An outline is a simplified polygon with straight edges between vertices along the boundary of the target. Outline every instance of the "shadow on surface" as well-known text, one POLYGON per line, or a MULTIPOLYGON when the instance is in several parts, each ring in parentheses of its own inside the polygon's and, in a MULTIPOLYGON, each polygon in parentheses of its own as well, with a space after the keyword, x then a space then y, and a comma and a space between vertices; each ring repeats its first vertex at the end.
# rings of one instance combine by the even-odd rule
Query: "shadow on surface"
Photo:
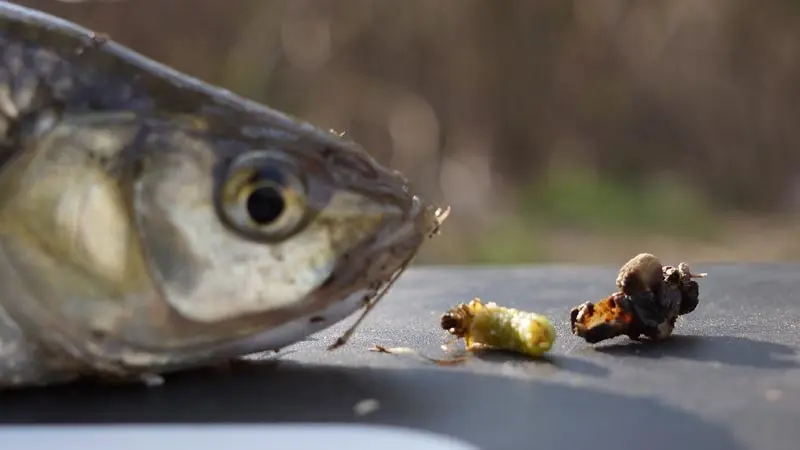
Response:
POLYGON ((668 340, 661 342, 644 341, 640 342, 627 341, 616 344, 595 347, 595 351, 616 356, 627 356, 653 358, 671 357, 731 365, 770 369, 784 369, 800 367, 797 361, 790 359, 796 356, 796 351, 790 346, 742 337, 723 336, 675 335, 668 340))
POLYGON ((147 423, 359 422, 411 427, 455 436, 487 449, 517 449, 530 447, 551 449, 572 448, 612 449, 616 450, 693 448, 734 450, 740 448, 725 429, 686 412, 646 398, 636 398, 543 382, 531 382, 438 369, 393 370, 326 366, 308 366, 282 362, 264 366, 250 366, 222 374, 206 371, 171 376, 162 387, 77 385, 38 390, 7 392, 0 397, 0 424, 147 423), (354 405, 365 399, 376 399, 380 408, 371 414, 359 417, 354 412, 354 405))
POLYGON ((586 376, 598 377, 602 378, 607 377, 610 372, 609 369, 600 365, 583 359, 562 355, 545 355, 538 359, 508 351, 491 349, 493 350, 480 350, 473 353, 475 358, 489 363, 496 364, 512 363, 518 367, 524 367, 531 366, 532 368, 538 365, 546 365, 559 370, 570 372, 586 376))

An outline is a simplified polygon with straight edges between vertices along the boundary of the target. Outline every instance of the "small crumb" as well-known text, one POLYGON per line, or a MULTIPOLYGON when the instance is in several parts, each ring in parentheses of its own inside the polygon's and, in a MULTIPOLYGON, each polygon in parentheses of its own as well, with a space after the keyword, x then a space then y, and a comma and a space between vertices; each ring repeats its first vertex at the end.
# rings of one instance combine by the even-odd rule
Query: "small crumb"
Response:
POLYGON ((771 402, 775 402, 781 399, 782 393, 783 392, 777 389, 767 389, 764 394, 766 399, 771 402))
POLYGON ((154 374, 143 374, 140 378, 143 383, 148 387, 157 387, 161 386, 165 383, 165 379, 162 376, 154 374))
POLYGON ((376 411, 380 408, 380 403, 375 399, 365 399, 359 402, 353 407, 354 411, 357 416, 363 416, 367 415, 376 411))

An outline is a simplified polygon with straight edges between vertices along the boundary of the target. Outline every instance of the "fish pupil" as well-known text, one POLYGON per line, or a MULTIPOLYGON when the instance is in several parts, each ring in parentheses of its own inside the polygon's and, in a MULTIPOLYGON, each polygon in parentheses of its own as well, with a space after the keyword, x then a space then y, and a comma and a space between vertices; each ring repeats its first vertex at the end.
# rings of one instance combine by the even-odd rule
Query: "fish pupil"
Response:
POLYGON ((253 221, 260 225, 266 225, 276 220, 283 212, 285 208, 285 203, 282 194, 278 190, 273 187, 265 186, 254 190, 247 198, 247 211, 253 221))

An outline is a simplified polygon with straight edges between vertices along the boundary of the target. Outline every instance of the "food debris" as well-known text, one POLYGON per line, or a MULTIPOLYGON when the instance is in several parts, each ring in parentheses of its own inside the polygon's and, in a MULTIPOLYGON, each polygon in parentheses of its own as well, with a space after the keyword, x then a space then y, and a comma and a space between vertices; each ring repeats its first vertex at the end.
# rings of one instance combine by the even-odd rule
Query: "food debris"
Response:
POLYGON ((370 351, 381 353, 398 355, 399 354, 404 354, 416 356, 426 361, 434 363, 438 365, 453 365, 462 363, 467 361, 469 357, 463 356, 458 356, 447 359, 435 358, 426 356, 421 353, 420 352, 409 347, 387 347, 379 345, 375 345, 370 351))
POLYGON ((663 266, 653 254, 643 253, 636 256, 623 265, 616 280, 618 291, 597 303, 586 302, 572 309, 570 319, 572 333, 591 343, 595 343, 622 335, 638 341, 642 335, 654 340, 665 339, 672 335, 677 317, 693 312, 699 303, 699 286, 693 279, 707 277, 706 273, 692 273, 687 263, 682 262, 676 266, 663 266))
POLYGON ((512 351, 530 356, 537 357, 550 350, 555 342, 556 332, 550 321, 543 315, 500 306, 493 302, 484 304, 477 297, 467 304, 462 303, 452 308, 441 317, 441 327, 458 338, 463 338, 468 351, 493 348, 512 351))
POLYGON ((374 399, 364 399, 355 404, 353 408, 354 412, 357 416, 362 416, 370 414, 376 411, 380 408, 380 404, 378 400, 374 399))
POLYGON ((155 387, 159 387, 165 384, 165 379, 161 376, 156 374, 152 374, 146 373, 148 374, 143 374, 140 378, 143 383, 148 387, 154 388, 155 387))

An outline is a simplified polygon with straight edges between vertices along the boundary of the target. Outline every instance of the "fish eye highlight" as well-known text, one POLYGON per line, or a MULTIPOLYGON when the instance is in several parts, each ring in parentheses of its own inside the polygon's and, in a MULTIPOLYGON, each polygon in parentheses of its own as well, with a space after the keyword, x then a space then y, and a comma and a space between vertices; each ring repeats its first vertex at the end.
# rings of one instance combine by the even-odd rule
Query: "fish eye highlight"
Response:
POLYGON ((219 200, 224 221, 235 230, 251 238, 266 241, 276 241, 285 239, 302 230, 308 221, 307 192, 305 182, 297 175, 297 171, 285 161, 264 153, 239 157, 230 165, 222 185, 219 200))

